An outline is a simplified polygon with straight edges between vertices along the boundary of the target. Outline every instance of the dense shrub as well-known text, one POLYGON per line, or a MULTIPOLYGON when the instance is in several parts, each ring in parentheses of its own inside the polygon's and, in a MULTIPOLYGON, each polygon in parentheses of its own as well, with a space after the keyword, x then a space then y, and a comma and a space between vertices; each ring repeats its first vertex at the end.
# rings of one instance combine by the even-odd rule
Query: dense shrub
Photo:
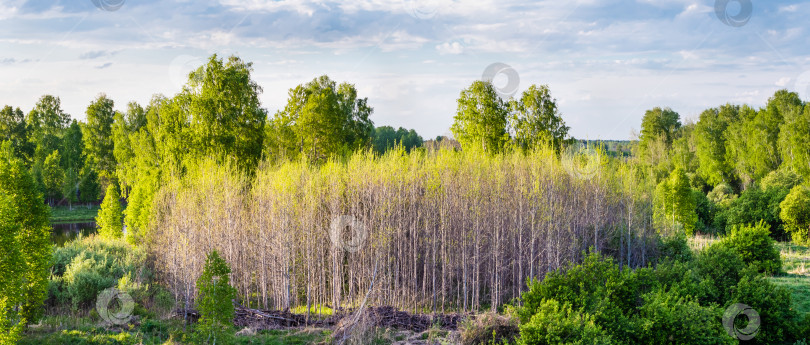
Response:
POLYGON ((607 331, 598 325, 593 315, 572 308, 571 304, 559 302, 553 299, 541 300, 537 307, 537 312, 526 322, 520 326, 520 338, 517 344, 524 345, 566 344, 577 345, 607 345, 615 343, 607 331))
POLYGON ((722 312, 718 308, 701 306, 697 300, 693 297, 670 293, 661 288, 643 296, 644 303, 639 309, 637 323, 639 327, 639 344, 735 344, 734 340, 719 325, 721 324, 720 317, 722 312))
POLYGON ((777 274, 781 272, 782 264, 779 251, 775 246, 775 242, 770 236, 770 232, 767 225, 761 221, 755 225, 747 226, 738 226, 733 228, 730 235, 723 240, 722 244, 733 248, 746 264, 751 265, 759 272, 773 274, 777 274))
POLYGON ((731 297, 731 287, 735 286, 741 277, 743 270, 746 266, 739 254, 732 248, 721 243, 715 243, 702 251, 697 257, 695 264, 697 272, 701 278, 699 291, 696 291, 697 296, 701 299, 701 303, 713 303, 722 304, 731 297))
POLYGON ((94 236, 69 242, 54 251, 52 262, 52 272, 49 284, 49 306, 56 308, 69 307, 73 309, 92 307, 99 293, 105 289, 112 287, 118 287, 131 294, 136 301, 142 304, 147 295, 148 285, 143 282, 151 281, 151 272, 145 268, 145 253, 132 247, 122 240, 106 239, 94 236))
POLYGON ((799 243, 810 244, 810 187, 804 186, 795 186, 780 204, 780 218, 784 223, 786 231, 790 233, 793 241, 799 243))
POLYGON ((778 239, 785 237, 782 219, 780 217, 781 203, 790 192, 789 183, 779 183, 773 181, 767 184, 763 182, 763 186, 759 186, 755 185, 745 191, 735 200, 729 203, 728 207, 717 213, 714 222, 716 228, 724 229, 727 234, 735 226, 754 224, 762 220, 768 225, 771 232, 771 236, 778 239))
POLYGON ((685 234, 680 233, 675 235, 662 238, 660 244, 659 243, 660 259, 663 260, 690 261, 692 258, 692 251, 688 244, 685 234))
POLYGON ((748 305, 758 312, 761 322, 758 334, 746 343, 755 344, 775 344, 794 339, 797 315, 791 307, 791 295, 785 288, 775 285, 765 277, 752 270, 747 270, 735 288, 733 295, 726 305, 740 303, 748 305))

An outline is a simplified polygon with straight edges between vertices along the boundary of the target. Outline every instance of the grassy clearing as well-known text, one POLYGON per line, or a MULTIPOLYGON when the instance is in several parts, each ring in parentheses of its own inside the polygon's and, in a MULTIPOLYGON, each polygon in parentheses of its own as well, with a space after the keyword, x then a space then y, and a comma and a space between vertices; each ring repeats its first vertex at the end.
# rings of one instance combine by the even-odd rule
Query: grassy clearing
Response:
POLYGON ((74 205, 73 207, 61 206, 52 207, 50 219, 51 223, 69 223, 73 222, 94 221, 99 211, 99 206, 93 205, 88 205, 84 206, 74 205))
MULTIPOLYGON (((330 316, 334 313, 333 309, 326 306, 316 305, 310 306, 310 314, 321 316, 330 316)), ((295 307, 290 310, 292 314, 298 314, 302 315, 307 313, 307 308, 303 305, 301 306, 295 307)))
POLYGON ((786 287, 791 291, 792 299, 797 311, 801 313, 810 313, 810 247, 797 245, 792 243, 778 243, 783 263, 783 269, 787 274, 779 277, 772 277, 771 280, 778 285, 786 287))

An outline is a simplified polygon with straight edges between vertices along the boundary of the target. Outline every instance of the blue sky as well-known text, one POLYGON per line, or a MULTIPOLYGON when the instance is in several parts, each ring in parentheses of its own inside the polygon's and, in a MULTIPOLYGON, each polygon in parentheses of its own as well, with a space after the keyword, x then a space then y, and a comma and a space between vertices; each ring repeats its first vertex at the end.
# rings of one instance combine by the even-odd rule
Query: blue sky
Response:
MULTIPOLYGON (((532 84, 548 84, 574 137, 593 139, 630 139, 638 128, 645 109, 668 105, 687 119, 695 119, 702 110, 728 102, 761 106, 781 87, 799 92, 803 99, 810 100, 810 45, 808 21, 810 2, 750 0, 753 9, 746 14, 741 0, 726 1, 725 13, 742 21, 737 25, 726 25, 716 13, 723 0, 570 0, 558 1, 466 0, 360 0, 356 1, 164 0, 90 0, 46 1, 0 0, 0 105, 8 104, 29 111, 43 93, 60 96, 64 109, 75 118, 83 119, 85 109, 98 93, 105 92, 121 110, 131 100, 145 105, 156 92, 171 96, 180 90, 186 74, 212 54, 235 54, 254 63, 254 78, 263 88, 262 103, 272 113, 285 105, 288 89, 326 73, 334 80, 352 82, 375 109, 374 124, 414 128, 426 138, 448 133, 455 112, 457 95, 494 63, 506 63, 518 73, 520 92, 532 84)), ((504 73, 495 76, 495 86, 504 87, 509 81, 504 73)))

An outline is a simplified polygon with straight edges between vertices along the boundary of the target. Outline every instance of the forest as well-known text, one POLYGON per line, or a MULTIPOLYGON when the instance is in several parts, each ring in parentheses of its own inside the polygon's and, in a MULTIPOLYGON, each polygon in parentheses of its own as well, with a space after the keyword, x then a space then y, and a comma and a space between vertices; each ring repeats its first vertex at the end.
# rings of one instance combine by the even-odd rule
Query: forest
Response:
POLYGON ((321 76, 288 90, 287 103, 272 115, 258 101, 263 88, 254 81, 252 64, 234 56, 213 56, 189 74, 186 85, 174 96, 154 95, 148 105, 131 102, 122 107, 102 93, 87 106, 85 121, 64 112, 58 96, 44 95, 28 113, 7 104, 0 112, 0 301, 0 344, 66 343, 70 344, 289 343, 358 344, 806 344, 810 339, 810 153, 810 105, 795 92, 778 90, 762 108, 728 103, 703 111, 697 119, 685 120, 674 109, 658 107, 645 111, 637 139, 627 142, 573 139, 548 85, 535 84, 509 99, 500 96, 490 81, 475 81, 459 92, 451 136, 423 139, 414 129, 375 126, 370 99, 360 96, 355 85, 321 76), (52 222, 91 210, 96 230, 58 244, 52 240, 52 222))

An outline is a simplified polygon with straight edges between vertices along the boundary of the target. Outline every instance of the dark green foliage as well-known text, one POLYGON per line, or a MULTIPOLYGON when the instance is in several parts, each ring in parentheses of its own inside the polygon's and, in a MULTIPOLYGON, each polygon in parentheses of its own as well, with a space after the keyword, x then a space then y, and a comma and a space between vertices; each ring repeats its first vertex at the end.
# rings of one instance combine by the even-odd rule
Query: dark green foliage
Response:
POLYGON ((376 127, 372 135, 372 145, 376 153, 382 154, 398 145, 401 145, 408 152, 417 147, 421 147, 423 143, 423 139, 412 128, 410 131, 401 127, 395 131, 393 127, 387 126, 376 127))
POLYGON ((659 245, 660 254, 661 258, 666 259, 680 261, 684 262, 691 261, 692 257, 692 252, 688 244, 685 234, 678 234, 671 236, 662 238, 661 242, 659 245))
POLYGON ((695 266, 697 271, 701 278, 700 289, 697 293, 698 297, 701 298, 701 303, 713 303, 722 304, 730 298, 731 293, 731 289, 739 280, 746 265, 738 253, 732 248, 721 243, 715 243, 702 251, 696 258, 695 266))
POLYGON ((739 226, 758 223, 761 220, 767 224, 772 235, 776 238, 784 237, 784 231, 782 222, 779 217, 780 211, 780 204, 785 198, 789 192, 789 189, 777 188, 771 188, 764 190, 755 185, 741 193, 740 197, 730 203, 727 209, 718 212, 715 221, 715 226, 720 229, 724 229, 724 233, 729 233, 734 226, 739 226))
POLYGON ((700 190, 692 189, 692 199, 695 200, 695 212, 697 216, 697 221, 695 225, 695 230, 700 233, 716 234, 717 232, 713 225, 715 212, 716 212, 715 204, 700 190))
POLYGON ((79 200, 85 202, 90 202, 97 201, 101 192, 101 188, 96 171, 89 166, 85 166, 80 175, 78 188, 79 192, 79 200))
POLYGON ((232 300, 236 297, 236 290, 229 283, 229 275, 231 271, 226 261, 220 257, 216 250, 208 254, 202 274, 197 281, 198 298, 196 302, 197 308, 200 313, 200 318, 195 328, 195 338, 198 342, 207 344, 226 343, 230 340, 233 334, 232 321, 234 317, 234 308, 232 300))
POLYGON ((730 235, 723 240, 722 244, 734 249, 746 264, 752 266, 759 272, 771 274, 780 274, 782 265, 779 250, 775 247, 775 242, 770 236, 770 232, 767 225, 761 221, 755 225, 734 227, 730 235))
POLYGON ((790 294, 785 288, 775 285, 765 277, 757 274, 752 270, 747 270, 733 290, 733 295, 725 305, 740 303, 748 305, 759 313, 761 322, 759 333, 752 339, 745 343, 756 344, 776 344, 794 338, 797 314, 791 307, 791 299, 790 294))

